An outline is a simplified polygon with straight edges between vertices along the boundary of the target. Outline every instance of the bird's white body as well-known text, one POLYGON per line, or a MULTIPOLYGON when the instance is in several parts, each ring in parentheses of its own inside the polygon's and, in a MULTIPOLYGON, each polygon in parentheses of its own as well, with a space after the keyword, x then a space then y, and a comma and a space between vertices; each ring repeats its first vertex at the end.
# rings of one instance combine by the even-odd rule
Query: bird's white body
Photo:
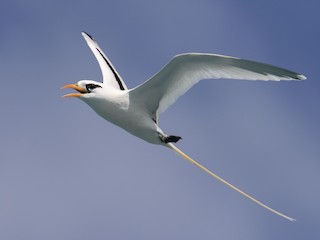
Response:
POLYGON ((162 145, 170 148, 187 160, 212 176, 251 200, 274 213, 292 221, 293 219, 267 206, 240 190, 212 172, 194 160, 184 153, 173 144, 178 141, 180 137, 166 134, 158 127, 158 114, 164 111, 194 85, 203 79, 215 79, 222 78, 272 81, 289 80, 303 80, 307 77, 292 71, 270 65, 223 55, 211 54, 192 53, 177 55, 160 71, 145 82, 138 86, 129 90, 107 57, 103 52, 95 40, 88 34, 84 32, 82 34, 97 60, 100 66, 103 77, 103 83, 99 83, 91 80, 82 80, 75 84, 66 85, 65 88, 72 88, 81 93, 66 94, 65 97, 77 97, 85 102, 99 115, 108 121, 124 129, 130 133, 150 143, 162 145))
POLYGON ((85 102, 99 115, 103 118, 112 123, 116 125, 139 138, 153 144, 158 144, 165 145, 159 138, 158 132, 162 133, 161 129, 157 125, 156 123, 145 110, 142 105, 137 102, 130 99, 130 90, 121 90, 113 88, 100 88, 102 89, 97 89, 96 98, 92 99, 85 96, 80 99, 85 102))

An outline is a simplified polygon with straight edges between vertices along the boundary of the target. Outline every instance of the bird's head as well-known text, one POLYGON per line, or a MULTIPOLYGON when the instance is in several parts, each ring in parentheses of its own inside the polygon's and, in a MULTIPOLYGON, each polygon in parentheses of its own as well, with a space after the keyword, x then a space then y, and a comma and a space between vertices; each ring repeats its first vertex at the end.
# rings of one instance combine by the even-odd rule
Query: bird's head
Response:
POLYGON ((62 97, 67 98, 71 97, 84 98, 90 98, 96 96, 101 90, 102 92, 103 84, 92 80, 82 80, 75 84, 69 84, 62 87, 62 89, 66 88, 70 88, 75 90, 79 92, 77 93, 73 93, 67 94, 62 97))

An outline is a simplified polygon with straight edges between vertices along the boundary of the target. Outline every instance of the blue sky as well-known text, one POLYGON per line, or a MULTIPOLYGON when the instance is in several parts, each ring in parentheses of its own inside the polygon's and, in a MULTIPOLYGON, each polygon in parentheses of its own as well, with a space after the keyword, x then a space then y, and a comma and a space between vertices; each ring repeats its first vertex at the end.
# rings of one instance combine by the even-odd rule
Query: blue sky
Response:
POLYGON ((247 239, 319 239, 320 163, 319 63, 320 49, 318 1, 231 1, 180 1, 176 0, 150 1, 23 1, 0 1, 0 74, 1 84, 0 105, 1 109, 0 207, 0 239, 12 240, 23 239, 69 239, 247 239), (148 144, 130 135, 100 118, 84 103, 76 99, 61 99, 61 86, 83 79, 101 80, 101 74, 97 63, 81 36, 80 31, 86 31, 95 37, 129 87, 133 87, 146 80, 166 64, 172 56, 185 52, 203 52, 225 54, 277 65, 305 74, 309 80, 301 82, 262 82, 223 80, 202 81, 160 116, 160 127, 168 133, 183 136, 178 146, 208 168, 265 203, 297 219, 295 223, 289 222, 263 209, 200 171, 165 148, 148 144))

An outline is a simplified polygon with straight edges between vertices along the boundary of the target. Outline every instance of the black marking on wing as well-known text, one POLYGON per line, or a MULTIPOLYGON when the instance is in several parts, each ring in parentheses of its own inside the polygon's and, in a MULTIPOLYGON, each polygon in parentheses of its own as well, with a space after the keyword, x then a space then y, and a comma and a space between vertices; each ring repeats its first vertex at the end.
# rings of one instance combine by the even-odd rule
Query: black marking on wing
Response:
POLYGON ((95 41, 93 37, 89 34, 87 32, 83 31, 83 33, 84 33, 94 41, 95 41))
MULTIPOLYGON (((103 58, 111 70, 114 75, 116 80, 117 80, 119 87, 121 90, 125 90, 125 89, 120 78, 111 65, 107 60, 105 57, 97 47, 96 49, 100 54, 103 58)), ((90 35, 88 36, 92 38, 90 35)))

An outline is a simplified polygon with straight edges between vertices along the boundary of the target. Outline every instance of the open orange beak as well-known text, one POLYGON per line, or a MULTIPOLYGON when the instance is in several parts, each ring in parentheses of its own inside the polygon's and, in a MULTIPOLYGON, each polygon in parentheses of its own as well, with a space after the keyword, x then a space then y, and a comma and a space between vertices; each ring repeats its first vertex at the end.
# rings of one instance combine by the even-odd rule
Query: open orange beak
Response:
POLYGON ((87 90, 83 88, 76 84, 69 84, 64 86, 60 89, 70 88, 75 90, 79 92, 80 93, 72 93, 64 95, 63 98, 76 97, 81 97, 83 93, 84 94, 87 93, 87 90))

